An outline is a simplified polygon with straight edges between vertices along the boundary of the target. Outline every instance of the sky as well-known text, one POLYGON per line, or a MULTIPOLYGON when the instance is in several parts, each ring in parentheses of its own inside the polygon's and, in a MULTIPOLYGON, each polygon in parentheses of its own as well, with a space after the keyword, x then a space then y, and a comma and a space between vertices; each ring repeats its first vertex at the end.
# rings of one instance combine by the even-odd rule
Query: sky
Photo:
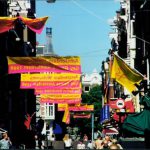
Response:
POLYGON ((104 62, 108 56, 109 58, 108 51, 111 47, 111 40, 109 37, 109 33, 113 31, 110 25, 111 20, 116 16, 116 11, 120 9, 120 5, 119 0, 58 0, 54 3, 47 3, 46 0, 36 0, 36 17, 42 17, 47 16, 49 17, 45 25, 44 29, 40 35, 37 35, 37 41, 41 44, 46 44, 46 34, 45 27, 52 27, 52 42, 54 51, 57 55, 62 56, 79 56, 81 60, 81 69, 83 73, 91 74, 95 68, 99 73, 101 70, 101 65, 103 60, 104 62))

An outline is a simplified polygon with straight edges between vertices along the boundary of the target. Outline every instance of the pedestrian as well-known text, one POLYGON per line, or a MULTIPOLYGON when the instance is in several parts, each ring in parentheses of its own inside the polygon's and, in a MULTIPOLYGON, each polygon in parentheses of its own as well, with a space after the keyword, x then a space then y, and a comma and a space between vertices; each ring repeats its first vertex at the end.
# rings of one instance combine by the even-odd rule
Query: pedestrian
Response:
POLYGON ((3 133, 2 135, 2 139, 0 141, 0 149, 8 149, 12 146, 12 142, 10 140, 10 138, 9 138, 7 133, 3 133))
POLYGON ((100 149, 109 149, 108 141, 106 140, 105 139, 102 143, 102 148, 100 149))
POLYGON ((112 143, 111 139, 109 135, 106 135, 104 139, 105 140, 108 142, 108 146, 110 146, 112 143))
POLYGON ((40 149, 39 144, 38 136, 36 134, 35 136, 35 149, 40 149))
POLYGON ((118 142, 116 139, 112 139, 112 144, 110 146, 113 144, 117 145, 118 147, 118 149, 123 149, 123 148, 118 142))
POLYGON ((88 141, 88 137, 87 134, 84 134, 83 139, 83 141, 88 141))
POLYGON ((53 149, 53 147, 55 140, 55 134, 52 134, 50 138, 50 147, 48 148, 53 149))
POLYGON ((65 135, 63 139, 65 145, 65 149, 70 149, 72 145, 72 140, 68 134, 65 134, 65 135))
POLYGON ((87 145, 87 149, 93 149, 94 146, 93 145, 92 141, 90 139, 87 145))
POLYGON ((120 149, 118 145, 116 144, 111 144, 109 147, 109 149, 120 149))
POLYGON ((102 149, 102 137, 100 136, 99 135, 95 142, 95 148, 98 149, 102 149))
POLYGON ((84 145, 82 138, 77 145, 77 149, 85 149, 85 143, 84 145))

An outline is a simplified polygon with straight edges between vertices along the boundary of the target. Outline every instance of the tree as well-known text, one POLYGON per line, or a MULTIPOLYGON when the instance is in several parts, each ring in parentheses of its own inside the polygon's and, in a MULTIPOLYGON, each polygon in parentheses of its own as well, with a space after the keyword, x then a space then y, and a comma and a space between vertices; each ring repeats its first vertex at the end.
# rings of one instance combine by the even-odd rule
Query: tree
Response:
POLYGON ((96 85, 92 88, 91 89, 88 93, 82 92, 82 103, 89 104, 93 104, 94 106, 94 111, 99 111, 101 109, 102 105, 102 93, 101 86, 97 85, 96 85))
MULTIPOLYGON (((95 119, 94 126, 95 124, 94 128, 97 130, 98 128, 100 131, 101 127, 101 124, 99 123, 100 117, 100 110, 102 107, 102 93, 101 86, 97 85, 93 86, 95 87, 92 87, 88 93, 86 92, 82 92, 82 103, 86 104, 90 104, 94 105, 94 113, 95 119)), ((91 119, 77 119, 73 121, 74 126, 76 123, 76 126, 80 127, 80 132, 82 132, 82 136, 85 132, 88 136, 88 133, 90 138, 91 136, 91 132, 88 131, 91 131, 91 119)))

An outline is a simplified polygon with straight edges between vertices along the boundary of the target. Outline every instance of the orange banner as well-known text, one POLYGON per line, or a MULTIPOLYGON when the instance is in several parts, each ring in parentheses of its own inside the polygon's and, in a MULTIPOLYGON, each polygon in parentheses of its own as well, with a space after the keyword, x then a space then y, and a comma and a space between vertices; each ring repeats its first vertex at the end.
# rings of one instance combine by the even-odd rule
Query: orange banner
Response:
POLYGON ((37 18, 33 19, 20 16, 19 17, 28 27, 29 28, 33 31, 39 34, 41 33, 48 18, 47 16, 45 17, 37 18))
POLYGON ((33 31, 39 34, 41 33, 48 18, 46 15, 46 17, 36 18, 35 19, 27 18, 20 16, 16 17, 0 17, 0 33, 2 33, 11 30, 9 29, 13 29, 15 25, 15 21, 18 19, 22 20, 27 26, 29 28, 33 31))
POLYGON ((51 81, 51 82, 55 81, 59 82, 57 81, 68 81, 68 82, 73 80, 74 81, 80 81, 80 75, 78 74, 64 73, 60 74, 56 73, 58 74, 54 73, 47 74, 41 73, 43 74, 21 74, 21 81, 28 81, 32 82, 39 81, 37 82, 44 81, 51 81))
POLYGON ((44 98, 40 98, 40 103, 52 103, 57 104, 61 103, 61 104, 65 103, 66 105, 66 103, 71 104, 77 104, 81 103, 81 98, 77 99, 54 99, 44 98))
POLYGON ((18 18, 14 17, 15 18, 8 17, 0 17, 0 33, 2 33, 8 31, 13 28, 15 24, 15 20, 18 18))
POLYGON ((81 74, 81 70, 80 59, 78 56, 59 57, 47 56, 43 56, 39 57, 7 57, 8 59, 8 72, 9 74, 20 73, 26 73, 45 72, 43 73, 48 72, 65 73, 74 73, 81 74))
POLYGON ((65 99, 63 100, 68 99, 80 99, 81 98, 81 94, 41 94, 40 97, 44 99, 44 98, 47 99, 56 99, 54 100, 59 99, 65 99))
MULTIPOLYGON (((84 105, 80 104, 82 105, 69 105, 69 112, 70 111, 93 111, 94 109, 94 105, 84 105)), ((66 107, 66 105, 67 105, 69 104, 58 104, 58 111, 64 111, 66 107)))
POLYGON ((70 113, 68 108, 68 104, 65 109, 64 115, 62 121, 63 122, 67 124, 71 123, 70 122, 70 113))

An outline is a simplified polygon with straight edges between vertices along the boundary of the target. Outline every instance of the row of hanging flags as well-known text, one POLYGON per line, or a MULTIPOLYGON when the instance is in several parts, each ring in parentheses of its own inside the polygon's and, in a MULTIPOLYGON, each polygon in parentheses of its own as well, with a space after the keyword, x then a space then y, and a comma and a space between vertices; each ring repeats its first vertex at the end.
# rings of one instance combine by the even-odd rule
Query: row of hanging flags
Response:
MULTIPOLYGON (((38 57, 7 57, 8 61, 8 74, 21 74, 20 85, 20 89, 34 89, 36 95, 40 95, 40 103, 51 103, 60 104, 58 108, 60 112, 60 106, 62 111, 64 111, 64 115, 62 121, 66 123, 70 123, 70 111, 94 111, 94 105, 85 105, 81 104, 81 93, 82 93, 80 77, 81 77, 81 71, 80 58, 77 56, 58 57, 54 56, 42 56, 38 57)), ((39 34, 41 33, 48 18, 49 17, 33 18, 35 19, 28 18, 21 16, 12 18, 10 17, 0 17, 0 33, 6 32, 14 28, 17 20, 20 19, 28 28, 34 32, 39 34)), ((79 118, 88 118, 90 117, 89 113, 88 115, 79 114, 74 117, 79 118)))
MULTIPOLYGON (((141 73, 136 70, 132 68, 124 62, 124 60, 118 56, 118 55, 114 53, 113 56, 113 60, 114 61, 110 62, 110 78, 117 82, 124 87, 131 93, 134 91, 138 90, 137 89, 136 85, 140 85, 140 82, 146 78, 141 74, 141 73)), ((108 100, 107 102, 105 101, 106 104, 103 107, 101 111, 101 118, 100 122, 102 123, 110 119, 110 115, 108 109, 118 109, 117 105, 117 101, 119 100, 108 100)), ((135 112, 134 107, 134 105, 132 99, 128 99, 124 101, 124 105, 123 108, 127 110, 126 111, 131 113, 135 112)), ((110 83, 106 83, 105 88, 105 93, 106 91, 105 98, 106 99, 107 99, 106 96, 107 96, 108 88, 110 86, 106 85, 110 83)), ((116 112, 115 114, 114 112, 113 118, 117 121, 119 121, 119 117, 116 112)), ((123 121, 126 117, 125 115, 122 121, 121 119, 122 123, 123 121)))
MULTIPOLYGON (((64 115, 62 121, 66 123, 70 123, 70 111, 79 111, 77 112, 86 111, 93 111, 95 106, 91 105, 85 105, 81 104, 81 93, 82 93, 80 77, 81 77, 81 71, 80 58, 77 56, 56 57, 52 56, 41 56, 39 57, 7 57, 8 61, 8 72, 9 74, 13 74, 20 73, 21 75, 20 84, 20 88, 23 89, 34 89, 35 93, 35 95, 40 95, 40 103, 53 103, 58 104, 58 111, 64 111, 64 115)), ((79 114, 74 117, 77 118, 89 118, 90 116, 89 114, 85 115, 81 114, 82 115, 79 114)))

